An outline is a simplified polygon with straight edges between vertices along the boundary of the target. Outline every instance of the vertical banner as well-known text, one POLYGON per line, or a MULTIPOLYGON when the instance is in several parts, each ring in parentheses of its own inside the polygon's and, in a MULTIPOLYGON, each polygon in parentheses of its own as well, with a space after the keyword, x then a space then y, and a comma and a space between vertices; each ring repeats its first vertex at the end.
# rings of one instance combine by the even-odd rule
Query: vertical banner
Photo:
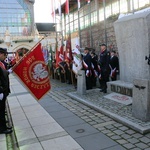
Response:
POLYGON ((40 100, 51 88, 49 76, 47 65, 45 63, 43 55, 41 48, 41 44, 38 44, 35 48, 30 51, 14 66, 13 70, 16 75, 17 75, 27 88, 37 100, 40 100))
POLYGON ((69 14, 69 0, 66 0, 65 7, 65 14, 69 14))
POLYGON ((82 62, 81 53, 79 49, 80 49, 79 42, 79 37, 75 37, 77 38, 71 39, 72 44, 71 44, 73 49, 72 52, 73 58, 73 62, 72 69, 75 74, 77 74, 80 69, 81 71, 82 67, 82 62))

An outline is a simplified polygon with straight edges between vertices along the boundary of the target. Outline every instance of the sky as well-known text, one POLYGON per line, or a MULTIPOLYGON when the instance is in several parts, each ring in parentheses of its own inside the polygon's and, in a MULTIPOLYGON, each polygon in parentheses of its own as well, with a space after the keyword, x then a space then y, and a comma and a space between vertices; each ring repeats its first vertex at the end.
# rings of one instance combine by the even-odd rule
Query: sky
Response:
MULTIPOLYGON (((46 23, 52 23, 53 21, 52 14, 51 16, 52 10, 52 6, 51 2, 52 0, 35 0, 34 6, 34 10, 35 22, 38 23, 43 23, 41 22, 46 23)), ((64 3, 66 1, 64 0, 60 0, 62 2, 60 3, 64 3)), ((54 0, 56 2, 60 1, 58 0, 54 0)), ((57 5, 56 3, 55 5, 57 5)))

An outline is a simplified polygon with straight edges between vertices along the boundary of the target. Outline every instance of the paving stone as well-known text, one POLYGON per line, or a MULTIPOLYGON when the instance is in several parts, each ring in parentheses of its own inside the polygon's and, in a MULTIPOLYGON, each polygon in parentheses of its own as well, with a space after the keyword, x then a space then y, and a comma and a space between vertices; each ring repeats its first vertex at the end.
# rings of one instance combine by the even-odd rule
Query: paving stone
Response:
POLYGON ((121 139, 115 141, 119 142, 118 143, 122 145, 123 144, 129 143, 128 142, 128 141, 121 139))
POLYGON ((114 126, 112 125, 108 125, 106 126, 105 127, 105 128, 110 129, 114 128, 114 126))
POLYGON ((140 141, 147 144, 150 143, 150 139, 146 137, 141 137, 143 138, 139 138, 140 141))
POLYGON ((141 148, 134 148, 131 150, 141 150, 141 148))
POLYGON ((150 138, 150 133, 148 133, 144 135, 147 137, 150 138))
POLYGON ((116 135, 120 135, 124 134, 124 132, 120 130, 115 130, 114 133, 118 134, 116 135))
POLYGON ((129 129, 128 127, 124 126, 118 128, 121 129, 119 130, 125 131, 129 129))
POLYGON ((127 134, 131 135, 135 133, 135 131, 133 130, 128 130, 124 132, 128 133, 127 134))
POLYGON ((110 137, 114 140, 122 139, 121 138, 121 137, 117 135, 115 135, 110 137))
POLYGON ((139 133, 134 133, 136 134, 131 135, 136 138, 140 138, 144 136, 143 135, 139 133))
POLYGON ((115 127, 119 127, 123 125, 119 123, 115 123, 114 125, 115 127))
POLYGON ((142 149, 144 149, 148 148, 148 145, 147 145, 143 143, 138 143, 134 145, 136 145, 136 146, 142 149))
POLYGON ((107 134, 111 132, 110 130, 102 130, 101 132, 105 134, 107 134))
POLYGON ((140 141, 135 138, 129 138, 131 139, 127 139, 130 143, 134 144, 139 142, 140 141))
POLYGON ((121 137, 125 139, 127 139, 131 138, 131 136, 127 134, 122 134, 121 137))
POLYGON ((122 145, 128 149, 131 149, 135 147, 135 145, 128 143, 129 144, 124 144, 122 145))
POLYGON ((109 132, 111 133, 107 133, 107 136, 111 137, 115 135, 113 132, 109 132))

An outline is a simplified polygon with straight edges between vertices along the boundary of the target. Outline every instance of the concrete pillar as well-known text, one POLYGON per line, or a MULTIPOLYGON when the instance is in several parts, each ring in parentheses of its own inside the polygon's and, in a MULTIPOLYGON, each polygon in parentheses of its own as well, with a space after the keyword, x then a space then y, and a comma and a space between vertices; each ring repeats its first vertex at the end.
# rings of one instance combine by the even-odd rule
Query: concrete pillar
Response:
POLYGON ((77 93, 79 94, 83 94, 81 95, 86 94, 86 84, 85 75, 85 71, 83 70, 79 70, 78 72, 77 85, 77 93))
POLYGON ((150 91, 149 93, 150 89, 150 81, 148 80, 142 79, 144 80, 139 79, 135 79, 133 83, 134 84, 133 89, 133 95, 132 110, 132 114, 134 117, 143 121, 150 121, 150 91))

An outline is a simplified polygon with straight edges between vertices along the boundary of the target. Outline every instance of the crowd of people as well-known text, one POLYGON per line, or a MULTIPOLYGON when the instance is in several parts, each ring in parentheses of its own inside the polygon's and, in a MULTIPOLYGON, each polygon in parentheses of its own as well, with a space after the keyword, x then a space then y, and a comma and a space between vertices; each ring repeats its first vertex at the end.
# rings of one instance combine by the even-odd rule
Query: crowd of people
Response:
MULTIPOLYGON (((82 64, 82 70, 85 70, 86 84, 86 88, 87 90, 91 89, 96 86, 98 80, 100 87, 100 92, 107 93, 107 83, 109 80, 113 81, 117 80, 117 76, 119 73, 119 61, 118 56, 117 56, 115 51, 108 51, 107 48, 106 44, 102 44, 101 43, 100 48, 99 56, 96 54, 95 49, 87 47, 84 48, 84 52, 81 56, 82 64)), ((53 61, 53 64, 51 68, 51 71, 53 78, 58 79, 62 82, 66 82, 69 84, 74 84, 76 88, 77 78, 77 74, 75 74, 72 70, 72 65, 74 64, 74 60, 70 63, 65 59, 58 63, 58 67, 56 67, 56 60, 53 61)))
MULTIPOLYGON (((99 56, 96 54, 94 49, 92 48, 85 47, 84 49, 84 53, 80 55, 81 57, 82 64, 82 68, 85 72, 86 82, 86 88, 87 90, 91 89, 96 86, 97 81, 99 82, 100 86, 100 92, 107 93, 107 83, 110 79, 113 81, 117 80, 117 74, 119 74, 119 61, 115 51, 110 51, 110 53, 107 49, 107 46, 104 44, 100 44, 100 49, 99 56)), ((3 48, 0 48, 0 134, 8 134, 12 132, 12 127, 7 125, 7 121, 5 116, 6 110, 6 99, 10 92, 9 83, 9 73, 13 72, 12 71, 11 68, 14 64, 8 63, 6 60, 8 53, 7 54, 7 49, 3 48)), ((54 79, 58 79, 62 82, 65 82, 69 84, 73 84, 76 88, 77 86, 77 74, 73 72, 72 68, 73 65, 77 65, 72 56, 72 60, 67 57, 61 61, 56 65, 56 61, 55 58, 50 69, 51 74, 54 79)))

